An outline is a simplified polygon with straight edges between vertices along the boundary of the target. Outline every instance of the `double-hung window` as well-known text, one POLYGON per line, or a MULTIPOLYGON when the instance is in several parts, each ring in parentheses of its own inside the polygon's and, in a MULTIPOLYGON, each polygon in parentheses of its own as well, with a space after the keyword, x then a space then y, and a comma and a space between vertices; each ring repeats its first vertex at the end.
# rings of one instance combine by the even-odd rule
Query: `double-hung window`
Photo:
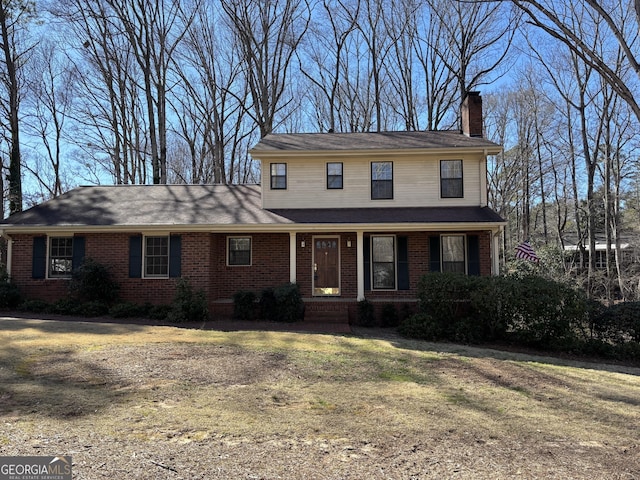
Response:
POLYGON ((68 278, 72 275, 73 259, 73 237, 49 237, 49 265, 48 278, 68 278))
POLYGON ((228 266, 247 266, 251 265, 251 237, 228 237, 228 266))
POLYGON ((271 189, 287 189, 287 163, 270 163, 270 183, 271 189))
POLYGON ((331 162, 327 164, 327 189, 343 189, 343 162, 331 162))
POLYGON ((462 274, 466 273, 465 242, 465 235, 441 235, 442 261, 442 272, 462 273, 462 274))
POLYGON ((144 271, 145 277, 169 277, 169 236, 145 236, 144 253, 144 271))
POLYGON ((380 199, 393 199, 393 162, 371 162, 371 197, 373 200, 380 199))
POLYGON ((462 160, 441 160, 440 165, 441 198, 463 198, 463 168, 462 160))
POLYGON ((396 247, 395 236, 388 235, 382 236, 371 236, 371 243, 372 285, 373 289, 394 290, 396 287, 396 247))

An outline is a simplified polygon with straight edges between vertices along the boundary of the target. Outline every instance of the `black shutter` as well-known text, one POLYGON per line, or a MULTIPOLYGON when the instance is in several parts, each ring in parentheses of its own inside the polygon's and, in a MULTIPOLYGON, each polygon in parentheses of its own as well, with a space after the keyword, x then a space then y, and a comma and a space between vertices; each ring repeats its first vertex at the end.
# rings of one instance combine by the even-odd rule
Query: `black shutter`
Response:
POLYGON ((169 239, 169 277, 181 277, 181 235, 171 235, 169 239))
POLYGON ((410 288, 409 273, 408 248, 408 237, 404 236, 399 236, 397 239, 398 248, 397 257, 397 262, 398 290, 407 290, 410 288))
POLYGON ((37 279, 44 279, 46 276, 46 247, 47 237, 41 236, 43 237, 34 237, 33 240, 32 271, 32 278, 37 279))
POLYGON ((480 276, 480 256, 479 235, 468 235, 467 238, 468 271, 468 275, 480 276))
POLYGON ((440 261, 440 236, 430 236, 429 239, 430 247, 429 245, 430 257, 430 272, 441 272, 440 261))
POLYGON ((370 237, 364 237, 363 247, 364 263, 364 285, 365 291, 371 290, 371 276, 370 253, 370 241, 371 243, 370 237))
POLYGON ((129 278, 141 278, 142 274, 142 235, 136 235, 129 238, 129 278))
POLYGON ((72 244, 72 269, 74 271, 80 267, 84 261, 85 257, 85 237, 79 236, 74 236, 72 244))

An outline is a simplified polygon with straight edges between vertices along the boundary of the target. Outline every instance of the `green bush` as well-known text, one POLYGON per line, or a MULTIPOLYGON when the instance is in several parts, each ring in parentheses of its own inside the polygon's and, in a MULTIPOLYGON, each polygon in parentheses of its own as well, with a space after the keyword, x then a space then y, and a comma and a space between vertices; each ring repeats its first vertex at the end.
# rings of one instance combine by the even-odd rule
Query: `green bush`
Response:
POLYGON ((142 305, 131 302, 125 302, 121 303, 118 303, 112 306, 109 310, 109 315, 114 318, 143 318, 148 316, 151 305, 148 304, 142 305))
POLYGON ((119 291, 119 285, 113 280, 107 267, 87 257, 80 267, 73 271, 69 288, 72 296, 77 298, 82 301, 112 303, 117 300, 119 291))
POLYGON ((47 313, 51 312, 52 306, 48 302, 41 300, 33 299, 29 299, 22 302, 18 307, 19 311, 38 313, 47 313))
POLYGON ((304 319, 304 305, 298 284, 294 283, 288 283, 274 288, 274 294, 276 302, 278 314, 278 321, 290 323, 304 319))
POLYGON ((16 284, 10 281, 0 280, 0 308, 15 308, 19 306, 22 301, 21 294, 16 284))
POLYGON ((146 316, 151 319, 163 321, 163 320, 167 320, 172 310, 172 305, 151 305, 147 304, 146 307, 148 312, 146 316))
POLYGON ((299 286, 295 283, 287 283, 274 288, 267 288, 262 291, 259 303, 260 313, 263 320, 278 322, 287 322, 289 323, 304 319, 305 308, 300 291, 299 286))
POLYGON ((64 298, 55 302, 50 306, 49 313, 64 315, 71 315, 69 316, 81 315, 81 307, 82 303, 74 299, 68 298, 64 298))
POLYGON ((398 311, 395 305, 390 303, 384 305, 382 309, 381 316, 381 326, 386 328, 391 327, 397 327, 399 324, 399 318, 398 311))
POLYGON ((410 338, 414 338, 429 341, 435 341, 443 339, 443 333, 439 322, 437 322, 429 315, 425 313, 418 313, 409 317, 402 322, 398 328, 398 332, 402 335, 410 338))
POLYGON ((375 310, 374 305, 369 301, 365 299, 358 301, 357 307, 358 315, 358 324, 367 327, 372 327, 376 324, 375 314, 375 310))
POLYGON ((251 291, 238 291, 233 295, 234 309, 233 318, 243 320, 252 320, 255 318, 256 310, 256 301, 257 297, 255 293, 251 291))
POLYGON ((206 297, 203 291, 195 291, 187 279, 179 279, 176 286, 176 293, 172 304, 167 316, 167 320, 174 323, 207 321, 208 317, 208 309, 206 297))
POLYGON ((86 317, 98 317, 107 315, 109 312, 109 305, 103 302, 99 301, 90 301, 88 302, 84 302, 78 305, 77 314, 86 317))
POLYGON ((277 301, 275 296, 275 292, 273 288, 265 288, 261 293, 259 303, 260 315, 261 319, 268 321, 278 321, 278 310, 277 301))

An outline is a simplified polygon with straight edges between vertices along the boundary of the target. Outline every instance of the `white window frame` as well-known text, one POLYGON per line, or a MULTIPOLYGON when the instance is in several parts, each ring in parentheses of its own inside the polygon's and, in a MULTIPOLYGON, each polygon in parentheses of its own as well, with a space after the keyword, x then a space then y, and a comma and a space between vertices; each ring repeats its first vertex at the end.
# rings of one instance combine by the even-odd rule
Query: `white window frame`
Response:
MULTIPOLYGON (((70 279, 72 277, 73 261, 73 235, 58 235, 56 236, 48 236, 47 239, 46 270, 46 278, 55 280, 59 279, 66 280, 70 279), (60 275, 52 275, 51 263, 54 257, 52 255, 52 243, 55 238, 55 240, 64 239, 71 239, 71 256, 67 258, 70 262, 70 267, 68 273, 66 272, 60 275)), ((57 256, 56 258, 67 259, 66 257, 57 256)))
POLYGON ((226 265, 229 267, 248 267, 252 266, 253 246, 253 240, 252 236, 240 235, 231 235, 227 236, 226 245, 226 265), (249 244, 249 264, 234 264, 230 263, 230 255, 231 251, 230 247, 232 239, 248 239, 250 243, 249 244))
POLYGON ((378 235, 370 235, 370 263, 371 285, 371 291, 397 291, 398 283, 398 277, 397 259, 398 253, 397 251, 398 247, 397 236, 394 234, 382 234, 378 235), (393 238, 393 259, 392 263, 394 272, 394 284, 393 288, 376 287, 375 282, 375 263, 389 263, 387 262, 374 262, 374 238, 380 238, 383 237, 393 238))
POLYGON ((155 234, 155 235, 143 235, 142 256, 142 278, 169 278, 170 258, 170 235, 155 234), (166 246, 167 250, 166 257, 166 274, 149 274, 147 270, 147 245, 148 239, 162 238, 166 239, 166 246))

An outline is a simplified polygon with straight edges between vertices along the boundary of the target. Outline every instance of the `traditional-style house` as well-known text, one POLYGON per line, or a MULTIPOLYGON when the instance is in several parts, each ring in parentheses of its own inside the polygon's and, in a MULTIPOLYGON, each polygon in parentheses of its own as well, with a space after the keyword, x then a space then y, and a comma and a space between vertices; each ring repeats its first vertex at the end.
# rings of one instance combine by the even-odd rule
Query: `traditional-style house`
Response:
POLYGON ((377 304, 415 302, 419 278, 429 271, 452 271, 472 275, 497 274, 499 235, 506 222, 487 206, 487 156, 499 153, 502 147, 482 138, 482 107, 480 95, 473 93, 465 101, 462 132, 443 131, 354 133, 270 134, 261 140, 249 153, 263 164, 261 185, 134 185, 81 187, 1 221, 0 234, 8 241, 8 273, 26 297, 53 301, 65 295, 72 270, 88 257, 109 267, 120 287, 122 299, 136 302, 169 303, 173 297, 177 277, 186 277, 196 289, 205 290, 213 316, 231 315, 233 294, 240 290, 259 291, 293 281, 300 285, 308 316, 327 311, 339 316, 355 316, 357 301, 367 299, 377 304))

